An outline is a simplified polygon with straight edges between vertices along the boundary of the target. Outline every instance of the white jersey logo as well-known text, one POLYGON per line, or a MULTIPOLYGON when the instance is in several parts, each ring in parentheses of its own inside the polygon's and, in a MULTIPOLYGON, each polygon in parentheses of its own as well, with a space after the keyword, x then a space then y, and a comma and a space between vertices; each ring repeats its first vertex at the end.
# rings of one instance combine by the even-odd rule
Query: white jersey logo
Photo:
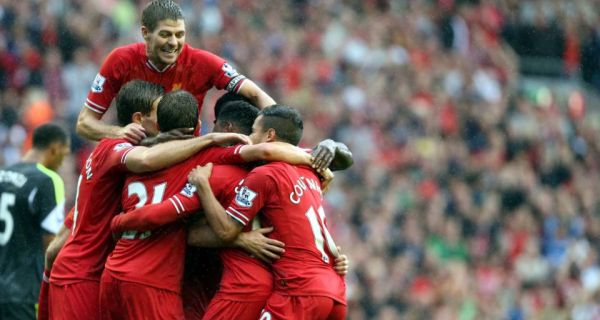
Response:
POLYGON ((228 63, 224 63, 222 67, 222 70, 227 77, 232 78, 237 76, 238 74, 238 73, 235 68, 234 68, 230 65, 228 63))
POLYGON ((98 73, 95 78, 93 82, 91 87, 91 91, 95 93, 99 93, 103 91, 103 86, 106 80, 106 78, 102 76, 102 75, 98 73))
POLYGON ((192 198, 194 195, 196 191, 196 187, 192 184, 190 183, 186 183, 185 187, 181 190, 180 194, 189 198, 192 198))
POLYGON ((247 187, 243 187, 237 194, 235 200, 237 204, 243 207, 247 207, 248 208, 252 206, 252 202, 256 197, 257 195, 258 194, 247 187))

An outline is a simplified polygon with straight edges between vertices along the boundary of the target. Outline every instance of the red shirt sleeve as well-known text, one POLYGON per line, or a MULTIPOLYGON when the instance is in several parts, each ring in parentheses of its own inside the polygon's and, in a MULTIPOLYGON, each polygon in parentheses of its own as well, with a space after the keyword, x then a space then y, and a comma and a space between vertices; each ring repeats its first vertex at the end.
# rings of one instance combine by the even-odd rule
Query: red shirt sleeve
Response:
POLYGON ((242 158, 240 153, 241 149, 244 145, 238 144, 240 145, 236 145, 228 147, 211 147, 204 150, 196 154, 193 162, 199 165, 203 165, 209 162, 216 164, 234 164, 232 165, 244 164, 246 163, 242 158))
POLYGON ((112 146, 110 148, 107 152, 105 164, 109 166, 114 166, 118 169, 116 171, 129 172, 126 165, 126 160, 128 153, 136 147, 130 143, 120 139, 121 143, 116 143, 112 146))
POLYGON ((206 52, 206 56, 204 58, 212 71, 213 75, 212 80, 212 84, 218 89, 224 89, 231 92, 237 93, 243 82, 246 78, 244 75, 239 74, 235 68, 230 65, 227 61, 220 57, 209 52, 206 52))
POLYGON ((117 94, 122 85, 121 72, 118 72, 124 67, 122 53, 118 48, 111 52, 103 63, 98 73, 93 81, 85 103, 85 107, 99 114, 103 115, 108 109, 113 99, 117 94))
POLYGON ((237 188, 235 197, 226 209, 226 213, 244 226, 251 222, 261 209, 266 205, 269 195, 274 194, 276 191, 275 183, 272 178, 261 171, 253 170, 244 180, 241 186, 237 188))
POLYGON ((177 221, 201 209, 200 199, 195 195, 196 187, 188 183, 179 194, 174 195, 160 203, 142 207, 126 213, 115 216, 112 220, 111 225, 111 229, 113 233, 120 233, 128 230, 145 231, 152 230, 177 221))

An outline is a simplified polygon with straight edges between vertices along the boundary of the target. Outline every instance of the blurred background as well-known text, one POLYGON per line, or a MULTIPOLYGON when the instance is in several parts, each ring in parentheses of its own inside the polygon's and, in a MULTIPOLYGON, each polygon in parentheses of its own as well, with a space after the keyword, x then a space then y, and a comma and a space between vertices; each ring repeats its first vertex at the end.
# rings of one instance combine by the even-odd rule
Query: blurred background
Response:
MULTIPOLYGON (((355 164, 348 172, 339 173, 326 197, 330 231, 352 261, 348 282, 349 319, 600 319, 600 75, 600 0, 470 0, 373 0, 199 1, 179 0, 186 16, 187 42, 226 58, 278 101, 299 108, 305 118, 304 147, 329 137, 346 143, 354 153, 355 164)), ((0 165, 17 162, 35 126, 53 119, 74 130, 74 123, 102 60, 114 47, 141 40, 139 14, 147 1, 118 0, 0 0, 0 165)), ((93 146, 73 134, 73 154, 61 170, 72 206, 77 172, 93 146)), ((211 130, 214 102, 222 92, 213 92, 205 99, 203 131, 211 130)))

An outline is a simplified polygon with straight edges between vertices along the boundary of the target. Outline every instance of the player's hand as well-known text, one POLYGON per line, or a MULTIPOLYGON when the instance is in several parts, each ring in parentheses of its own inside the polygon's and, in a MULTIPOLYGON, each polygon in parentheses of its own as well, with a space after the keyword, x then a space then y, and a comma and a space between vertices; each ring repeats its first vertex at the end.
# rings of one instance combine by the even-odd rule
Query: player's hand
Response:
POLYGON ((120 129, 119 133, 119 137, 126 139, 131 143, 135 145, 137 145, 140 141, 146 137, 146 135, 145 130, 142 125, 135 123, 131 123, 126 126, 120 129))
MULTIPOLYGON (((344 254, 340 254, 338 258, 335 259, 335 263, 334 268, 336 272, 340 275, 344 276, 348 273, 349 267, 349 261, 348 257, 344 254)), ((341 249, 338 245, 338 251, 341 251, 341 249)))
POLYGON ((328 190, 330 185, 334 178, 335 177, 333 173, 330 169, 327 169, 319 173, 320 177, 321 175, 322 187, 322 191, 323 193, 327 191, 328 190))
POLYGON ((334 158, 336 151, 336 142, 330 139, 325 139, 327 140, 322 141, 314 148, 312 153, 313 159, 312 167, 320 172, 328 168, 334 158))
POLYGON ((213 164, 212 163, 208 163, 204 166, 198 166, 191 171, 190 172, 188 176, 188 181, 194 185, 198 187, 204 183, 208 183, 210 176, 211 176, 213 164))
POLYGON ((223 146, 237 144, 252 144, 252 143, 249 137, 243 134, 235 133, 211 133, 213 140, 215 144, 223 146))
POLYGON ((122 212, 115 216, 114 216, 112 220, 111 221, 111 226, 110 224, 111 229, 111 233, 114 240, 117 240, 121 238, 122 232, 119 230, 120 218, 122 214, 122 212))
POLYGON ((285 251, 284 249, 285 243, 266 237, 265 235, 273 231, 272 227, 267 228, 262 228, 247 232, 241 233, 234 242, 235 245, 242 248, 256 258, 257 258, 266 263, 270 263, 280 258, 285 251))

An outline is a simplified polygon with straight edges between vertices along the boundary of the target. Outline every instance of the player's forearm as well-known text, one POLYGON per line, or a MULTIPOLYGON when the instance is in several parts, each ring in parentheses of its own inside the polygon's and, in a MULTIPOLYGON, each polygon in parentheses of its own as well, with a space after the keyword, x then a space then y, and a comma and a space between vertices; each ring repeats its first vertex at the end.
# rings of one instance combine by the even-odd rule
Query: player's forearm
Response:
POLYGON ((250 162, 263 160, 268 161, 281 161, 296 165, 311 165, 312 156, 302 149, 290 144, 273 142, 271 143, 260 143, 260 144, 244 146, 240 151, 240 155, 244 161, 250 162))
POLYGON ((333 171, 344 170, 352 166, 353 162, 353 156, 350 150, 345 144, 340 142, 336 142, 336 150, 335 155, 329 167, 333 171))
POLYGON ((229 217, 214 195, 208 181, 204 181, 196 186, 199 197, 209 225, 215 233, 218 238, 225 242, 232 242, 241 231, 241 227, 229 217))
POLYGON ((212 135, 207 135, 186 140, 171 141, 159 144, 149 148, 142 147, 138 147, 133 150, 127 155, 126 162, 127 167, 131 172, 139 173, 159 170, 178 163, 187 159, 202 149, 213 144, 214 140, 212 135))
POLYGON ((245 79, 238 93, 242 95, 248 99, 251 103, 261 109, 272 105, 276 104, 275 100, 272 98, 257 85, 249 79, 245 79))
POLYGON ((88 111, 85 107, 79 115, 76 126, 76 131, 78 135, 86 139, 93 140, 97 141, 103 138, 120 138, 120 130, 123 128, 107 124, 100 120, 100 114, 97 119, 95 116, 90 114, 93 111, 88 111))
POLYGON ((178 213, 177 210, 171 202, 168 200, 161 203, 142 207, 127 213, 115 216, 111 224, 111 231, 114 233, 121 233, 128 230, 145 231, 153 230, 160 227, 177 221, 196 211, 194 210, 189 210, 178 213))
POLYGON ((54 238, 48 245, 46 249, 45 258, 45 269, 51 270, 53 264, 60 251, 67 239, 69 234, 69 229, 63 226, 59 232, 54 238))

